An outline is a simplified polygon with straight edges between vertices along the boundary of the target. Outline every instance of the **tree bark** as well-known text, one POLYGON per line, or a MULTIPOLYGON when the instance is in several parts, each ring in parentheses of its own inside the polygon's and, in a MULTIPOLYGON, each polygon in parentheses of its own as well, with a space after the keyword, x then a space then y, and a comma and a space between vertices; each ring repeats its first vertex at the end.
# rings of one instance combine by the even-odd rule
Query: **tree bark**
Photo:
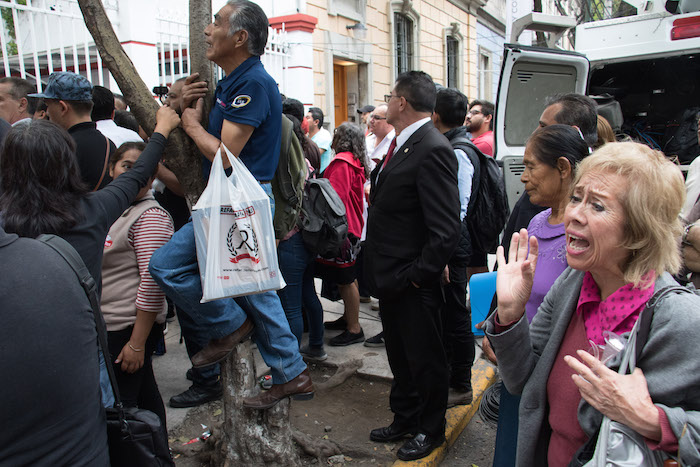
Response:
MULTIPOLYGON (((204 29, 212 22, 212 9, 211 0, 189 0, 189 21, 190 41, 189 45, 190 67, 192 73, 199 73, 199 80, 207 81, 210 95, 213 95, 216 82, 216 68, 212 62, 206 58, 206 53, 207 47, 204 36, 204 29)), ((208 116, 211 109, 212 99, 208 97, 204 101, 204 107, 202 123, 206 128, 208 120, 208 116)))
MULTIPOLYGON (((155 115, 159 107, 150 91, 139 75, 130 59, 124 51, 117 37, 100 0, 78 0, 85 23, 94 40, 104 64, 112 74, 118 84, 138 122, 148 135, 152 134, 156 121, 155 115)), ((201 174, 201 155, 191 139, 178 127, 170 135, 165 152, 165 158, 170 169, 174 172, 183 188, 188 201, 193 205, 205 187, 201 174)))
POLYGON ((224 393, 223 398, 224 414, 223 436, 217 443, 213 465, 231 466, 238 465, 283 465, 296 466, 300 465, 300 458, 293 440, 293 434, 289 421, 289 399, 285 399, 272 408, 265 410, 246 409, 242 404, 243 398, 254 395, 260 390, 257 379, 251 341, 247 340, 236 347, 228 358, 221 363, 221 376, 224 382, 224 393))

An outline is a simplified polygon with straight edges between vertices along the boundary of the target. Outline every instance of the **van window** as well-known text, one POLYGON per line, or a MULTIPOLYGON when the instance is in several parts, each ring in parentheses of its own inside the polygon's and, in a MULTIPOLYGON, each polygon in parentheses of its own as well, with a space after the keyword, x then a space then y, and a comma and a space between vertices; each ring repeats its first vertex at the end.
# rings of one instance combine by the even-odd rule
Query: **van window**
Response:
POLYGON ((514 66, 509 84, 504 128, 506 144, 510 146, 524 146, 527 139, 537 127, 540 116, 545 107, 545 100, 547 96, 559 93, 567 93, 576 88, 577 72, 575 67, 571 65, 534 63, 525 61, 518 61, 514 66))

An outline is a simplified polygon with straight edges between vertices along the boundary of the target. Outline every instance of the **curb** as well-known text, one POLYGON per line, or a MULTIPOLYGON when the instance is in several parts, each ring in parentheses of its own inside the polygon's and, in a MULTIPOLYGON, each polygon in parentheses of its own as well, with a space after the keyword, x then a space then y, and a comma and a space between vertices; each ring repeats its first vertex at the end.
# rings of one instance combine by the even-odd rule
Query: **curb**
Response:
POLYGON ((474 393, 474 399, 470 405, 458 406, 448 409, 446 415, 446 442, 436 449, 427 457, 413 461, 402 461, 398 460, 394 462, 393 467, 412 466, 438 466, 445 456, 448 448, 452 446, 476 412, 481 401, 484 391, 496 381, 496 368, 483 359, 478 359, 472 368, 472 386, 474 393))

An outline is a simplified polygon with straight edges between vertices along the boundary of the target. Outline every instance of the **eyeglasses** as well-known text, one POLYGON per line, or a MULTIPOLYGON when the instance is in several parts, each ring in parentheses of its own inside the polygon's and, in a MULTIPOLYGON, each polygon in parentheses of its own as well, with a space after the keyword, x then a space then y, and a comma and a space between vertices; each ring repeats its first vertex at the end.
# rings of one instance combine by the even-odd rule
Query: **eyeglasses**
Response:
POLYGON ((479 110, 471 110, 467 112, 467 115, 474 115, 483 114, 483 112, 479 110))
POLYGON ((394 95, 390 94, 386 94, 388 95, 384 95, 384 97, 385 103, 389 103, 392 98, 397 97, 401 97, 399 96, 394 95))
POLYGON ((386 120, 386 117, 380 117, 373 115, 371 115, 370 118, 370 120, 376 120, 380 121, 382 120, 386 120))

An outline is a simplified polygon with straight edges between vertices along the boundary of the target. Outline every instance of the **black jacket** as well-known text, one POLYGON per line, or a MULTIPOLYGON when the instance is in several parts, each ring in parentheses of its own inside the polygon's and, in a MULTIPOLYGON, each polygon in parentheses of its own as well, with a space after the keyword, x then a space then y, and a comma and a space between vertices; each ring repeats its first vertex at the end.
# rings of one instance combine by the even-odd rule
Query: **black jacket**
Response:
POLYGON ((414 282, 422 287, 439 284, 440 275, 455 249, 460 235, 460 207, 457 180, 457 161, 453 150, 448 141, 429 121, 417 130, 403 146, 397 148, 387 165, 379 174, 381 166, 377 166, 371 175, 371 188, 365 248, 365 273, 370 290, 379 298, 395 296, 414 282))
POLYGON ((92 122, 84 122, 75 125, 68 129, 76 144, 76 154, 82 178, 90 190, 101 189, 111 182, 108 166, 105 171, 105 159, 110 156, 116 151, 116 147, 113 142, 96 129, 96 123, 92 122), (98 186, 101 177, 102 179, 98 186))

